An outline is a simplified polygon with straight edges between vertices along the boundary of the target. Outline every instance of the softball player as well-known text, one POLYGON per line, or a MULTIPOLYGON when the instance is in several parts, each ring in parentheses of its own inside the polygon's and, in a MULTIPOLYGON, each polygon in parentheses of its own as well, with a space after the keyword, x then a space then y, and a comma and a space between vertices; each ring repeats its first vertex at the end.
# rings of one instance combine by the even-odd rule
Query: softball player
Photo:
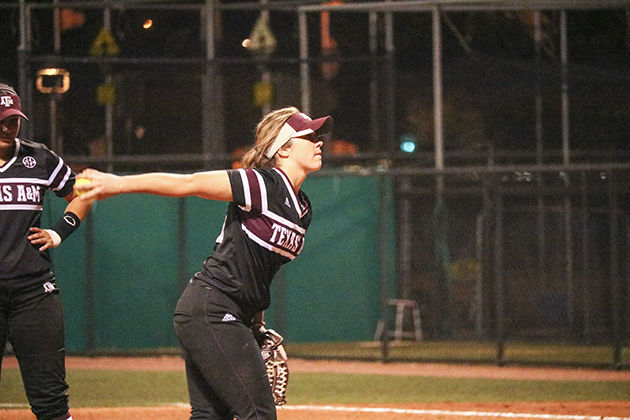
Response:
POLYGON ((230 202, 224 224, 212 255, 205 260, 200 271, 195 274, 176 305, 174 319, 176 333, 183 347, 191 407, 191 419, 276 419, 276 411, 260 350, 252 332, 263 324, 263 312, 270 304, 270 283, 281 265, 294 259, 303 249, 305 232, 311 222, 311 205, 306 195, 300 188, 307 175, 322 168, 322 135, 331 132, 333 119, 329 116, 313 120, 292 106, 268 113, 257 125, 255 146, 243 157, 243 169, 203 172, 186 175, 155 173, 119 177, 87 169, 81 176, 93 180, 89 186, 76 187, 88 191, 83 197, 102 199, 116 194, 138 192, 180 197, 192 195, 230 202))
POLYGON ((90 201, 76 200, 73 189, 75 175, 59 156, 41 144, 17 138, 22 118, 27 119, 21 108, 20 98, 12 87, 0 82, 0 343, 0 364, 7 339, 11 342, 19 363, 26 394, 34 414, 41 420, 61 420, 71 418, 68 409, 67 384, 65 380, 65 356, 63 314, 59 295, 47 250, 57 246, 76 229, 91 207, 90 201), (50 190, 60 197, 64 197, 69 203, 63 216, 51 230, 39 228, 45 191, 50 190))

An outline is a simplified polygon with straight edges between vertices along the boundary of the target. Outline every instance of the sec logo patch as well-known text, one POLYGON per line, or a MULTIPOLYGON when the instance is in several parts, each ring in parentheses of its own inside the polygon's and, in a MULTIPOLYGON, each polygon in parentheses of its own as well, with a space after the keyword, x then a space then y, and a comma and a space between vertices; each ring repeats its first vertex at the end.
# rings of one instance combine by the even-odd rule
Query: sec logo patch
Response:
POLYGON ((36 166, 36 161, 33 157, 29 156, 27 156, 23 158, 22 162, 26 168, 32 168, 36 166))

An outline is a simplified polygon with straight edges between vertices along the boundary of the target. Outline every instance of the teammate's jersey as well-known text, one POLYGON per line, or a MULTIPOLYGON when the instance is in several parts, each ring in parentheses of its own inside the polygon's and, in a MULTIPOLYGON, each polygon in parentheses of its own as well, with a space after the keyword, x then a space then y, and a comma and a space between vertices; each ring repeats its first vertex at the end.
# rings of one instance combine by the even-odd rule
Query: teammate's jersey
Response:
POLYGON ((312 215, 310 203, 305 193, 301 191, 295 193, 286 174, 278 168, 272 169, 241 169, 228 171, 234 201, 229 204, 223 228, 212 255, 206 259, 200 272, 196 273, 194 277, 221 290, 239 305, 244 315, 248 317, 268 307, 270 302, 270 286, 272 279, 282 264, 294 259, 303 250, 305 233, 310 223, 312 215))
POLYGON ((42 245, 32 245, 27 238, 31 227, 40 227, 40 222, 45 191, 50 189, 62 198, 71 192, 74 184, 75 174, 61 158, 42 144, 34 142, 16 139, 15 154, 0 169, 0 280, 50 275, 51 261, 47 252, 41 252, 37 249, 42 245))

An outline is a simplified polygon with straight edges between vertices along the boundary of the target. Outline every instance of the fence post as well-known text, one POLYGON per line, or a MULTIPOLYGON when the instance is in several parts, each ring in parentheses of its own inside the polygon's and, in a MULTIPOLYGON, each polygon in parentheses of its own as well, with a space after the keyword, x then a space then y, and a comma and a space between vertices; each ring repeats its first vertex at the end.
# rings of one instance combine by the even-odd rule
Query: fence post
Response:
POLYGON ((387 145, 386 150, 394 153, 397 148, 395 139, 396 123, 396 100, 395 96, 396 70, 394 65, 395 61, 394 30, 393 17, 392 12, 385 12, 384 16, 385 34, 385 43, 386 73, 385 71, 386 83, 384 97, 386 105, 386 117, 385 140, 387 145))
POLYGON ((97 216, 94 208, 84 222, 86 231, 85 235, 86 247, 86 263, 85 267, 86 273, 86 349, 90 354, 96 350, 96 324, 95 291, 95 267, 94 244, 94 220, 97 216))
POLYGON ((496 213, 494 239, 494 272, 495 294, 495 310, 497 347, 496 364, 500 366, 504 364, 505 330, 504 332, 504 283, 503 260, 503 220, 504 214, 502 193, 497 190, 496 201, 496 213))
POLYGON ((178 216, 177 236, 178 248, 178 277, 180 284, 180 288, 182 292, 187 285, 189 279, 187 273, 187 267, 188 263, 187 256, 187 229, 186 206, 186 198, 179 198, 177 210, 178 216))
MULTIPOLYGON (((18 89, 22 102, 22 109, 27 115, 31 115, 33 110, 33 84, 31 78, 31 40, 30 31, 28 27, 31 15, 31 10, 26 4, 25 0, 20 0, 19 7, 20 18, 19 22, 20 32, 19 30, 20 42, 17 49, 18 69, 17 75, 18 81, 18 89)), ((34 128, 34 124, 24 124, 21 129, 22 138, 33 138, 34 128)))
POLYGON ((411 294, 412 256, 411 257, 412 243, 412 205, 410 196, 411 192, 411 181, 409 176, 402 176, 400 180, 399 197, 398 201, 399 203, 399 226, 398 230, 399 234, 399 250, 400 282, 400 289, 401 297, 406 299, 410 298, 411 294))
POLYGON ((378 230, 379 245, 378 249, 379 255, 380 287, 381 321, 382 326, 381 341, 381 354, 383 363, 389 362, 389 322, 387 301, 389 297, 389 292, 387 246, 385 212, 385 175, 379 173, 378 178, 378 221, 379 225, 378 230))
MULTIPOLYGON (((586 172, 582 170, 581 175, 582 182, 581 183, 581 245, 582 275, 582 296, 588 296, 590 292, 591 283, 589 279, 591 275, 590 271, 589 254, 590 245, 589 244, 589 215, 588 184, 586 172)), ((583 327, 582 336, 590 341, 592 332, 592 326, 591 307, 588 299, 583 298, 583 327)))
POLYGON ((618 237, 619 233, 618 218, 618 199, 615 182, 615 174, 612 170, 610 174, 608 191, 610 212, 609 211, 610 227, 610 275, 612 324, 611 328, 613 345, 613 366, 616 370, 621 368, 622 360, 621 325, 621 292, 619 274, 619 242, 618 237))
POLYGON ((225 143, 224 120, 223 110, 217 104, 222 103, 224 94, 223 91, 223 78, 220 70, 219 64, 216 60, 215 37, 214 19, 217 12, 217 0, 206 0, 205 7, 205 27, 206 31, 205 36, 205 71, 201 81, 202 93, 201 101, 202 105, 202 151, 204 159, 204 163, 208 165, 211 157, 217 154, 225 152, 225 143))

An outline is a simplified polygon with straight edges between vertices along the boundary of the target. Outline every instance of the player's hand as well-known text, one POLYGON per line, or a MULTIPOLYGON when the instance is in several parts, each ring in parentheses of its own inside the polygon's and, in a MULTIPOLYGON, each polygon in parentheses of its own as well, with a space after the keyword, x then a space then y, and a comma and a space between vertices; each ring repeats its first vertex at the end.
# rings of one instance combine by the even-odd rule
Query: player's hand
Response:
POLYGON ((101 200, 117 194, 117 186, 119 177, 113 174, 105 173, 92 169, 87 169, 77 175, 77 179, 81 178, 90 180, 90 182, 79 185, 75 185, 75 191, 81 200, 101 200))
POLYGON ((39 251, 45 251, 46 249, 53 248, 56 246, 54 243, 53 239, 47 230, 36 227, 32 227, 28 230, 32 233, 28 236, 28 240, 33 244, 37 245, 41 244, 39 251))

